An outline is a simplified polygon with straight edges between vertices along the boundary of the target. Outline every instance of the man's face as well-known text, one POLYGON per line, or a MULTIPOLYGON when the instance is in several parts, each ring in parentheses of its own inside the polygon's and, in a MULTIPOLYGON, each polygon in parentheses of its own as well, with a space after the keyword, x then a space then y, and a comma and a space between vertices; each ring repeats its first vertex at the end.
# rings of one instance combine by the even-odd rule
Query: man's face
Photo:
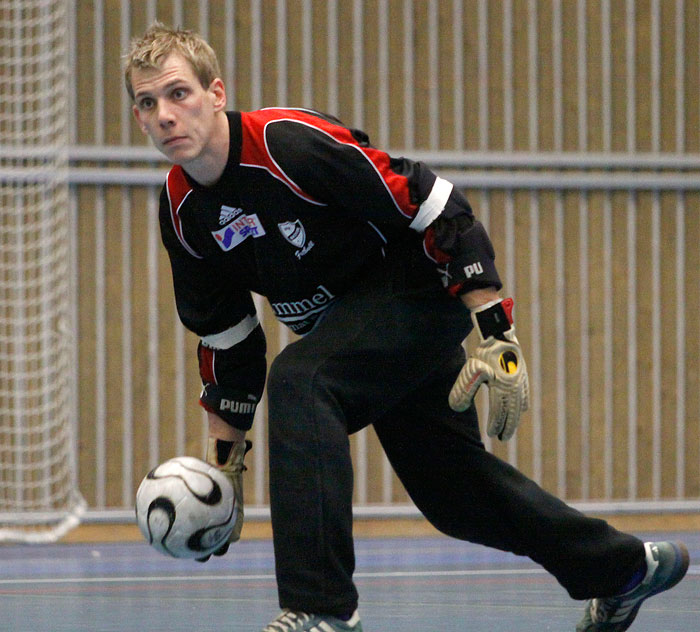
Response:
POLYGON ((207 89, 202 86, 189 63, 178 54, 174 53, 167 57, 158 69, 133 69, 131 80, 134 96, 133 112, 143 132, 150 136, 155 146, 172 162, 185 166, 193 161, 206 157, 210 142, 216 130, 215 123, 216 113, 224 109, 226 101, 224 86, 220 79, 215 79, 207 89))

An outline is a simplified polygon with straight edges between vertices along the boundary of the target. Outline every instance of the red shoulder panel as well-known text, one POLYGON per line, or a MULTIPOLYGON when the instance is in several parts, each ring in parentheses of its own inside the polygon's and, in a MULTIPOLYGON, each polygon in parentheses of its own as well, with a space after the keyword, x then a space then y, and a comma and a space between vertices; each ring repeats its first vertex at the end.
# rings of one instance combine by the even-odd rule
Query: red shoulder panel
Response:
POLYGON ((314 204, 321 204, 302 190, 277 164, 269 153, 265 138, 265 129, 268 123, 277 120, 282 120, 297 117, 289 116, 293 111, 270 108, 251 112, 242 112, 242 141, 241 162, 242 166, 256 167, 265 169, 274 177, 281 181, 287 186, 298 196, 314 204))
POLYGON ((391 170, 389 154, 369 146, 361 146, 348 128, 339 125, 301 109, 266 108, 261 110, 242 113, 242 132, 243 138, 241 158, 241 165, 264 168, 272 175, 282 181, 299 196, 313 203, 320 203, 301 190, 299 186, 281 170, 269 152, 266 142, 265 133, 266 126, 275 121, 292 120, 322 132, 341 144, 350 145, 360 152, 372 166, 391 196, 398 211, 407 218, 414 218, 418 206, 411 202, 407 178, 391 170))

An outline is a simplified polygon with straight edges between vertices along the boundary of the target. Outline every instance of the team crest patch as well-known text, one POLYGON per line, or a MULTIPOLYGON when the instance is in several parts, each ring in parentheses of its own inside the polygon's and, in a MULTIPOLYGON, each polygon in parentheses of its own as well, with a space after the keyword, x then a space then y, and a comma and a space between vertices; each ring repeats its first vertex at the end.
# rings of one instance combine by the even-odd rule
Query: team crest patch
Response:
POLYGON ((257 238, 265 235, 265 231, 257 215, 253 214, 246 215, 239 215, 231 223, 220 229, 211 233, 223 251, 228 252, 241 243, 249 237, 257 238))
POLYGON ((297 248, 303 247, 306 239, 305 231, 303 226, 298 218, 296 221, 279 223, 278 226, 280 231, 286 240, 297 248))
POLYGON ((309 252, 315 245, 313 241, 306 242, 306 233, 301 221, 297 219, 294 221, 289 221, 277 224, 279 229, 284 238, 291 244, 296 247, 295 256, 299 259, 309 252))

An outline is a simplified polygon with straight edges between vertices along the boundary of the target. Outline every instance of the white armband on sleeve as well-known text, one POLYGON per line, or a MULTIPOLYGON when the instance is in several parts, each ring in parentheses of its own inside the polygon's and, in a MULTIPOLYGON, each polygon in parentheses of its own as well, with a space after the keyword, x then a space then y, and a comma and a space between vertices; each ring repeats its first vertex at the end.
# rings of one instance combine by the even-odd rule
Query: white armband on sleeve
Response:
POLYGON ((430 193, 426 199, 419 207, 416 215, 410 224, 410 228, 420 233, 424 232, 427 228, 442 212, 446 205, 453 188, 453 184, 443 178, 437 177, 432 188, 430 193))
POLYGON ((205 336, 201 338, 202 344, 206 347, 219 350, 226 350, 245 340, 259 324, 258 315, 249 315, 237 324, 222 332, 205 336))

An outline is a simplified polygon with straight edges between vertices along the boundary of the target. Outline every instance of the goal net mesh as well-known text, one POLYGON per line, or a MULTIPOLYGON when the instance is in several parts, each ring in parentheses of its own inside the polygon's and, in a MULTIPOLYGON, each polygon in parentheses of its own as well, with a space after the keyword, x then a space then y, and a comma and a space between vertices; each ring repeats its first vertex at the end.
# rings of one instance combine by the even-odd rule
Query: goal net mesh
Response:
POLYGON ((77 490, 75 426, 75 359, 71 312, 70 241, 67 150, 68 144, 67 111, 68 82, 66 1, 58 0, 0 0, 0 541, 49 542, 57 540, 78 523, 85 504, 77 490))

